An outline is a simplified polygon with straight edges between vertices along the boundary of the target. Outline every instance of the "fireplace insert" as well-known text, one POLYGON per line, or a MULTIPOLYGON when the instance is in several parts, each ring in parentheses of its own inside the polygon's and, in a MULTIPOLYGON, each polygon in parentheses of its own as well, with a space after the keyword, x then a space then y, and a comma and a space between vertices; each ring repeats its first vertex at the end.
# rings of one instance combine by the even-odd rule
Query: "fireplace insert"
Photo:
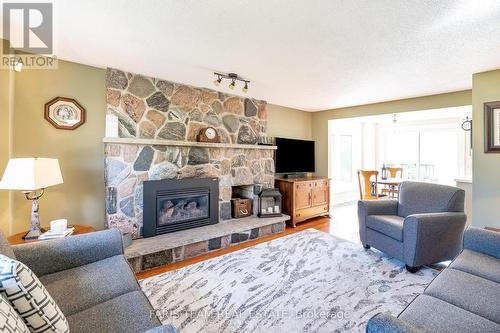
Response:
POLYGON ((218 178, 190 178, 188 179, 145 181, 143 195, 144 204, 143 223, 143 237, 151 237, 156 235, 198 227, 206 225, 218 223, 219 218, 219 202, 218 204, 219 191, 218 178))

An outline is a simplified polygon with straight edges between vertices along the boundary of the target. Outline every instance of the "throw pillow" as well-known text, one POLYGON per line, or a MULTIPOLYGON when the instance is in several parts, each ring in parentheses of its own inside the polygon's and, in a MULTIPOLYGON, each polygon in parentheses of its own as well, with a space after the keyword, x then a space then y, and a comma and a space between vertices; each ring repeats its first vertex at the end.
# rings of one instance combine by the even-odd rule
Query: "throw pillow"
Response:
POLYGON ((0 296, 0 332, 13 333, 29 333, 29 330, 23 320, 16 311, 7 300, 0 296))
POLYGON ((0 294, 8 301, 24 320, 31 332, 63 333, 70 332, 66 318, 40 281, 35 275, 27 266, 20 262, 0 254, 0 294))

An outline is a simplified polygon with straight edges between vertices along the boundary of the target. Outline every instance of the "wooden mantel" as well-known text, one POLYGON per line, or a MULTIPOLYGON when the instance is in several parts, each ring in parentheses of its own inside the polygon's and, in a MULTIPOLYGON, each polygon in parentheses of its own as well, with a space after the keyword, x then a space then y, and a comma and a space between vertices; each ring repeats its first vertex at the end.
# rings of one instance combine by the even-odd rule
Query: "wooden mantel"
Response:
POLYGON ((275 146, 260 145, 250 144, 241 144, 219 143, 192 142, 188 141, 180 141, 170 140, 154 139, 132 138, 113 138, 107 137, 103 139, 103 143, 114 144, 144 145, 157 145, 170 146, 193 147, 218 148, 247 149, 271 150, 275 150, 278 148, 275 146))

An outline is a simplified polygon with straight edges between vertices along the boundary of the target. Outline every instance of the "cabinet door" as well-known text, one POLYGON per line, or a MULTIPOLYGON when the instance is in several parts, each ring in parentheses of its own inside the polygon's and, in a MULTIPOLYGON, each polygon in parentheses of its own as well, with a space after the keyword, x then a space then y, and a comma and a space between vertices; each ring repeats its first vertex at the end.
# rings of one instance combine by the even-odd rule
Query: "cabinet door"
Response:
POLYGON ((315 181, 312 190, 312 206, 323 205, 327 204, 329 199, 328 190, 328 181, 326 180, 323 180, 319 181, 315 181))
POLYGON ((302 183, 296 183, 295 186, 295 210, 307 208, 311 206, 311 198, 312 184, 308 182, 304 182, 302 183))

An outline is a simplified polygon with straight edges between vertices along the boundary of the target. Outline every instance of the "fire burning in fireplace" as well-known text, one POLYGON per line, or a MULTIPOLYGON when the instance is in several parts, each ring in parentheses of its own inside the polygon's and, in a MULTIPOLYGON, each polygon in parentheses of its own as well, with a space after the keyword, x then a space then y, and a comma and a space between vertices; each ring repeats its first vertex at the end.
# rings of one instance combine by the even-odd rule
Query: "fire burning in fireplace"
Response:
POLYGON ((205 218, 209 216, 208 195, 200 196, 185 198, 159 199, 160 208, 158 221, 160 225, 170 224, 193 219, 201 218, 205 218))

